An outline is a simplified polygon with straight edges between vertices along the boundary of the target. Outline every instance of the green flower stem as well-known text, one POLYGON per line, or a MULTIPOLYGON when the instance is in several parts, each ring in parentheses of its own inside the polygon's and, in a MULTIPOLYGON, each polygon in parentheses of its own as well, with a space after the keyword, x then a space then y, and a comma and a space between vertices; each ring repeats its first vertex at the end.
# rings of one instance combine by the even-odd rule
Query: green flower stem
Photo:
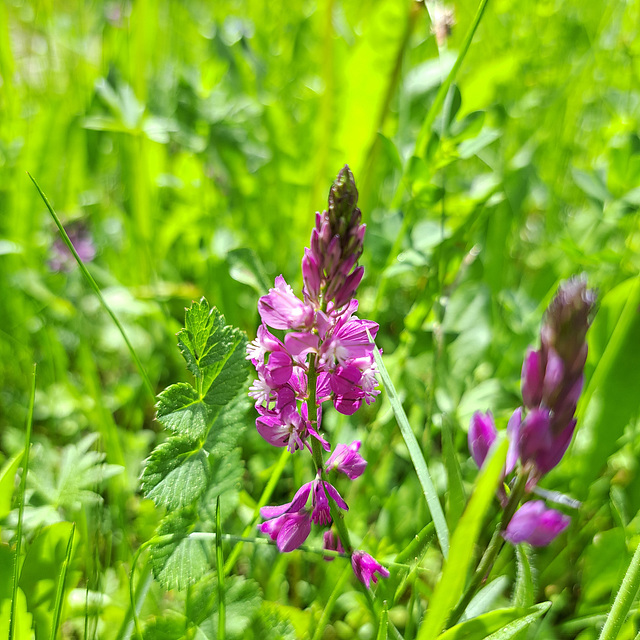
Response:
MULTIPOLYGON (((316 383, 317 382, 316 355, 312 353, 309 363, 309 368, 307 373, 308 385, 307 384, 308 392, 307 402, 308 418, 316 430, 318 429, 317 418, 316 383)), ((345 550, 348 554, 352 554, 352 546, 350 542, 349 534, 342 515, 332 497, 325 492, 328 501, 333 522, 336 526, 341 541, 345 550)), ((317 439, 311 437, 313 461, 317 471, 323 481, 327 480, 325 471, 321 445, 317 439)))
POLYGON ((638 545, 615 599, 610 612, 602 629, 599 640, 615 640, 618 636, 619 631, 629 612, 640 588, 640 545, 638 545))
POLYGON ((457 623, 488 574, 504 543, 502 535, 512 518, 523 496, 528 474, 521 471, 517 476, 515 484, 503 513, 500 523, 496 528, 467 589, 448 619, 446 628, 450 628, 457 623))

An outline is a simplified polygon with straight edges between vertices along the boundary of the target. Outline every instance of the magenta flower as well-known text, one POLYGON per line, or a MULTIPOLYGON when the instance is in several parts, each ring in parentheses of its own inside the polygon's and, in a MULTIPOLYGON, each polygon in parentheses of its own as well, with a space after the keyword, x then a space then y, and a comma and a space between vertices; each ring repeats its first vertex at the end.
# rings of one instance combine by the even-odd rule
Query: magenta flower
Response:
POLYGON ((313 307, 304 303, 295 296, 291 287, 287 284, 282 275, 275 278, 275 288, 270 289, 269 293, 258 300, 258 308, 262 321, 267 325, 276 329, 308 329, 313 325, 314 317, 313 307))
POLYGON ((487 455, 497 436, 497 430, 495 426, 491 412, 490 411, 483 415, 481 412, 475 412, 471 419, 468 434, 468 444, 470 452, 477 466, 482 467, 487 455))
POLYGON ((371 580, 377 584, 378 577, 374 574, 378 573, 382 577, 389 577, 389 571, 381 565, 375 561, 373 557, 363 551, 355 550, 352 555, 352 567, 357 578, 369 589, 371 580))
POLYGON ((286 530, 288 536, 298 542, 297 546, 292 547, 288 550, 295 548, 304 542, 309 533, 306 521, 300 515, 304 513, 308 519, 316 524, 329 524, 331 519, 328 495, 332 498, 339 508, 348 511, 348 506, 335 488, 328 482, 317 479, 303 485, 296 493, 291 502, 278 506, 270 506, 264 507, 260 510, 262 517, 268 520, 259 527, 262 532, 267 533, 275 540, 280 536, 279 527, 288 522, 283 516, 300 516, 295 519, 296 526, 301 527, 301 532, 295 535, 286 530), (307 501, 310 495, 312 495, 312 505, 310 517, 306 508, 307 501), (306 534, 302 535, 305 530, 306 534))
POLYGON ((361 441, 353 441, 350 445, 338 444, 331 455, 326 464, 327 471, 334 469, 346 475, 352 480, 357 478, 364 473, 367 463, 358 452, 361 445, 361 441))
MULTIPOLYGON (((341 542, 339 537, 334 533, 332 529, 326 530, 323 535, 323 548, 327 550, 338 551, 336 552, 344 553, 344 549, 341 542)), ((334 556, 324 556, 324 560, 329 562, 334 560, 334 556)))
MULTIPOLYGON (((84 263, 92 261, 96 254, 96 250, 92 235, 83 222, 76 222, 68 225, 66 229, 68 236, 80 259, 84 263)), ((62 239, 58 236, 54 241, 51 250, 51 256, 48 262, 49 268, 53 271, 64 272, 68 272, 72 270, 76 263, 75 259, 62 239)))
POLYGON ((534 546, 545 546, 549 544, 570 525, 570 518, 556 510, 547 508, 543 501, 529 501, 518 509, 502 535, 509 542, 515 545, 525 541, 534 546))
POLYGON ((281 552, 288 552, 296 549, 305 542, 310 532, 311 520, 306 510, 302 510, 297 512, 285 513, 259 525, 258 528, 261 532, 268 534, 272 540, 276 541, 278 548, 281 552))

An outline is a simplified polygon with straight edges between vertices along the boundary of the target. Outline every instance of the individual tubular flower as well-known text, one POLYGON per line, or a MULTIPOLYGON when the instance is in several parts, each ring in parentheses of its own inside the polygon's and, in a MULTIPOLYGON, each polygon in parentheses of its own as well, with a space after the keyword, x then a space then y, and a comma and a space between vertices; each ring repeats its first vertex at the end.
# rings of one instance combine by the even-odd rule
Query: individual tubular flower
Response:
POLYGON ((267 295, 261 297, 258 303, 258 310, 263 322, 270 327, 277 329, 308 329, 313 325, 314 315, 313 308, 296 297, 291 287, 287 284, 282 275, 275 278, 275 287, 271 289, 267 295))
POLYGON ((309 535, 311 522, 322 525, 331 523, 331 519, 328 495, 332 498, 338 507, 344 510, 348 510, 348 506, 335 488, 328 482, 317 479, 302 486, 296 493, 291 502, 278 506, 270 506, 264 507, 260 510, 261 514, 267 521, 258 526, 259 530, 270 535, 272 539, 277 541, 280 551, 290 551, 300 546, 309 535), (312 507, 310 511, 306 507, 310 494, 312 498, 312 507))
POLYGON ((357 550, 352 553, 352 568, 357 578, 369 589, 371 581, 377 583, 378 577, 376 573, 385 578, 389 576, 389 571, 381 565, 370 555, 362 551, 357 550))
POLYGON ((534 546, 545 546, 549 544, 570 525, 570 518, 556 510, 547 508, 542 500, 527 502, 517 510, 502 535, 509 543, 516 544, 526 542, 534 546))
POLYGON ((482 467, 487 455, 497 436, 497 430, 495 426, 491 412, 487 412, 484 416, 481 412, 475 412, 471 419, 468 434, 468 442, 469 450, 477 466, 482 467))
MULTIPOLYGON (((326 530, 323 535, 323 548, 326 550, 336 551, 340 553, 344 553, 344 549, 342 544, 338 536, 334 533, 332 529, 326 530)), ((334 556, 324 556, 324 560, 329 561, 334 561, 334 556)))
POLYGON ((352 480, 358 478, 366 469, 367 463, 364 459, 358 452, 361 445, 361 441, 353 441, 350 445, 338 444, 327 461, 326 466, 327 471, 334 469, 346 475, 352 480))

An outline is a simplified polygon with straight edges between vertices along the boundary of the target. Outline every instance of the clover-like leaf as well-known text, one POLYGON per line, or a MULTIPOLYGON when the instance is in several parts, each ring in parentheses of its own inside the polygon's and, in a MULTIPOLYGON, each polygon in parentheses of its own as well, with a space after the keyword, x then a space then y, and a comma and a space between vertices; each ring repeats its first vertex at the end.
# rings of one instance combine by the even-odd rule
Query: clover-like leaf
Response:
POLYGON ((190 504, 202 494, 207 487, 210 475, 210 471, 208 457, 204 450, 198 446, 194 447, 191 440, 178 437, 172 437, 154 449, 148 460, 142 475, 141 484, 147 498, 151 498, 158 505, 163 505, 170 509, 176 509, 190 504))

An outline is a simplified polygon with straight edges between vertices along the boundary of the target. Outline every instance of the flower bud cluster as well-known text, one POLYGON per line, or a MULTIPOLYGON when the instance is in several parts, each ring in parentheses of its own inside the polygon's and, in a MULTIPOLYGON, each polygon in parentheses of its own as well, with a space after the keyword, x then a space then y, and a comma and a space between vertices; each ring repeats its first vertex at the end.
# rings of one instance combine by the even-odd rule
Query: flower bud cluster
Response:
MULTIPOLYGON (((266 441, 277 447, 287 447, 290 452, 306 449, 313 454, 316 465, 316 478, 298 489, 291 503, 261 508, 261 514, 266 520, 258 529, 270 536, 282 552, 292 551, 304 543, 310 533, 311 525, 332 526, 331 503, 345 511, 349 508, 336 489, 326 478, 327 472, 336 471, 354 480, 365 471, 367 463, 359 453, 360 441, 337 445, 326 462, 321 464, 322 451, 331 452, 331 445, 322 435, 322 405, 329 401, 341 414, 352 415, 364 402, 371 403, 378 394, 372 339, 377 333, 377 323, 357 318, 358 301, 354 297, 364 269, 355 265, 362 252, 365 225, 360 225, 361 213, 356 207, 357 191, 349 167, 344 167, 330 191, 328 213, 316 214, 316 225, 311 234, 311 248, 306 248, 302 264, 304 286, 302 299, 298 298, 281 274, 275 279, 275 286, 257 302, 262 322, 255 339, 247 346, 247 357, 256 368, 257 377, 249 391, 259 415, 256 421, 257 430, 266 441), (285 332, 282 339, 270 332, 269 328, 285 332)), ((384 576, 389 573, 364 552, 353 552, 352 559, 355 575, 368 586, 376 571, 384 576)), ((329 529, 324 536, 325 549, 343 551, 344 542, 329 529)))
MULTIPOLYGON (((521 383, 524 406, 514 410, 507 428, 509 447, 504 473, 505 477, 514 470, 518 461, 527 477, 526 490, 533 491, 540 478, 559 463, 569 446, 576 426, 575 411, 584 381, 583 370, 587 355, 586 335, 596 298, 595 292, 587 288, 586 281, 578 276, 561 284, 546 313, 541 332, 541 347, 537 350, 529 349, 523 363, 521 383)), ((527 502, 516 512, 503 535, 513 544, 524 541, 534 545, 546 545, 568 526, 570 519, 556 510, 546 508, 542 501, 527 502)), ((481 467, 497 434, 491 413, 483 414, 478 412, 472 417, 468 434, 470 452, 477 465, 481 467)))
POLYGON ((361 224, 361 212, 356 206, 358 194, 351 171, 346 165, 340 172, 330 191, 328 201, 328 211, 316 214, 316 224, 311 235, 310 248, 306 248, 302 262, 302 269, 305 296, 315 304, 332 302, 335 308, 340 308, 353 298, 362 279, 364 272, 363 267, 356 264, 363 251, 363 243, 366 225, 361 224))

